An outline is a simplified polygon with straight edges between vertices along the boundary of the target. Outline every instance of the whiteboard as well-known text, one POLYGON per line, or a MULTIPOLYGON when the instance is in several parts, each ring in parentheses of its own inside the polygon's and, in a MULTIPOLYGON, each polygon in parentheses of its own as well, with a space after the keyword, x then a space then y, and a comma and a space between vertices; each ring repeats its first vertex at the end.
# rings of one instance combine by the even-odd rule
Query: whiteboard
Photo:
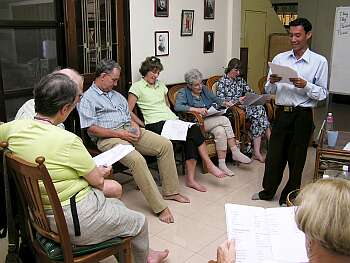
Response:
POLYGON ((336 9, 334 27, 332 49, 331 65, 330 74, 330 87, 329 89, 331 93, 350 95, 350 6, 348 7, 337 7, 336 9))

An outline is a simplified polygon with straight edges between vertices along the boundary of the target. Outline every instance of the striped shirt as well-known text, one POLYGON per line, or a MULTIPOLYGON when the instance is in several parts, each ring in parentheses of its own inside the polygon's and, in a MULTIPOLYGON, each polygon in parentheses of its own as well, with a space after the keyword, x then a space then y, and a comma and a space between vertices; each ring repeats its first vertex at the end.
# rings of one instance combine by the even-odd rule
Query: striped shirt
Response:
POLYGON ((80 119, 81 128, 87 128, 93 125, 105 128, 116 129, 120 128, 126 125, 131 125, 131 115, 129 111, 127 100, 119 93, 113 90, 108 92, 104 92, 97 87, 94 82, 92 85, 85 93, 77 107, 79 113, 80 119))

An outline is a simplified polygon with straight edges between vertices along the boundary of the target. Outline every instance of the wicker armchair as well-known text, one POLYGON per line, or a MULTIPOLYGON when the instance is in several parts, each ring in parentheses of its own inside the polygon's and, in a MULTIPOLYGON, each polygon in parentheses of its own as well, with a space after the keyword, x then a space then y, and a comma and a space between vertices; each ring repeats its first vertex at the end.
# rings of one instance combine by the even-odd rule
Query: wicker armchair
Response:
MULTIPOLYGON (((275 113, 275 96, 273 95, 271 95, 271 100, 267 102, 266 101, 265 107, 267 115, 268 118, 271 123, 274 119, 275 113)), ((258 82, 258 87, 260 94, 263 94, 264 92, 264 87, 267 80, 267 76, 263 76, 258 82)))

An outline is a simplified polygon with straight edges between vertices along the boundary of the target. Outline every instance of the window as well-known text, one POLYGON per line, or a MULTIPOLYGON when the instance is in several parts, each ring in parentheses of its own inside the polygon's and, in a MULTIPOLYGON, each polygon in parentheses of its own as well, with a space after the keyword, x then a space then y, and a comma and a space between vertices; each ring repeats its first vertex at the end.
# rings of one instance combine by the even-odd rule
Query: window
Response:
POLYGON ((54 70, 60 65, 64 65, 64 50, 63 45, 64 37, 62 17, 62 9, 56 0, 35 1, 27 0, 18 1, 14 0, 0 1, 0 41, 1 45, 0 54, 0 117, 1 121, 9 121, 13 119, 18 109, 27 99, 32 98, 32 93, 34 85, 42 76, 54 70))

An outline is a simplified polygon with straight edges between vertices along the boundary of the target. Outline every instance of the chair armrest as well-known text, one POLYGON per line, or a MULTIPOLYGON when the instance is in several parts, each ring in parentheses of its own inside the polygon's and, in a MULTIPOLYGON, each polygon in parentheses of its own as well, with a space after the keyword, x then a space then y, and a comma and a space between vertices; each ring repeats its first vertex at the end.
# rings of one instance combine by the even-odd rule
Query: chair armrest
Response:
POLYGON ((270 122, 274 120, 275 114, 276 105, 275 102, 275 96, 271 96, 270 100, 268 101, 264 104, 266 111, 268 119, 270 122))
POLYGON ((204 118, 199 113, 195 112, 184 112, 180 114, 185 117, 183 118, 188 121, 193 121, 193 117, 199 125, 203 135, 204 134, 205 134, 204 122, 204 118))
POLYGON ((246 115, 245 110, 238 105, 234 105, 234 106, 230 108, 232 112, 232 114, 233 112, 236 120, 237 120, 238 124, 237 128, 238 127, 245 127, 246 117, 246 115))

